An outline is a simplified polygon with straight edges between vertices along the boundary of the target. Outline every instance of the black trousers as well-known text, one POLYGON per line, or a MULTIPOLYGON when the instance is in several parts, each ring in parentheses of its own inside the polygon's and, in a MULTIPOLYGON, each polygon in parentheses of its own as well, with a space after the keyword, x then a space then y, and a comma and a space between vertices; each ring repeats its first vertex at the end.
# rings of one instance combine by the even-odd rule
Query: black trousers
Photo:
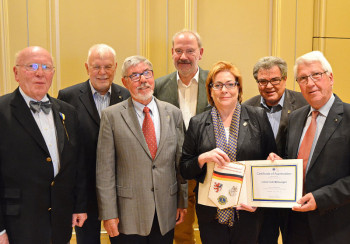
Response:
POLYGON ((76 234, 77 244, 100 244, 100 240, 101 222, 98 218, 98 214, 96 213, 98 212, 94 213, 90 212, 92 213, 88 213, 88 217, 84 223, 83 227, 75 227, 76 234))
POLYGON ((173 229, 168 232, 163 236, 160 231, 157 214, 155 213, 151 231, 149 235, 148 236, 134 235, 128 235, 120 233, 117 237, 110 238, 111 244, 163 244, 171 244, 173 243, 174 233, 174 229, 173 229))
POLYGON ((278 208, 264 208, 264 218, 261 231, 259 237, 259 244, 277 244, 278 242, 279 232, 281 231, 283 243, 286 243, 286 233, 288 220, 288 216, 290 212, 290 209, 278 208))
POLYGON ((312 239, 311 231, 309 227, 309 223, 307 213, 291 211, 288 222, 288 231, 286 237, 286 242, 284 243, 291 244, 316 244, 312 239))

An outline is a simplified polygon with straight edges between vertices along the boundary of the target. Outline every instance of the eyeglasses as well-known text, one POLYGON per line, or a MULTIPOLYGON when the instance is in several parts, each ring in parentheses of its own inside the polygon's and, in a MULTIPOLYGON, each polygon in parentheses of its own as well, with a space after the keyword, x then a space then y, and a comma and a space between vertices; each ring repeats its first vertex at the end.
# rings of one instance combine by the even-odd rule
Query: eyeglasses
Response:
POLYGON ((305 76, 297 77, 296 80, 298 83, 304 85, 304 84, 308 84, 308 78, 312 78, 310 79, 314 82, 317 82, 321 80, 323 75, 324 74, 328 72, 329 71, 325 71, 323 72, 318 72, 305 76))
POLYGON ((152 78, 153 76, 153 70, 145 70, 144 72, 140 73, 134 73, 129 76, 125 76, 125 77, 129 77, 131 81, 135 82, 139 82, 141 79, 142 74, 146 79, 152 78))
POLYGON ((47 64, 29 63, 31 64, 19 65, 15 65, 21 67, 26 67, 24 68, 28 71, 36 71, 40 68, 38 67, 42 67, 42 70, 45 72, 51 72, 54 68, 54 66, 47 64))
POLYGON ((185 50, 179 49, 175 49, 175 53, 179 56, 181 56, 184 52, 186 55, 187 56, 193 56, 195 53, 196 49, 188 49, 184 51, 185 50))
POLYGON ((263 79, 256 80, 258 81, 256 82, 260 85, 258 86, 267 86, 269 82, 270 83, 272 84, 270 85, 276 85, 280 84, 280 83, 282 79, 281 77, 276 77, 269 80, 263 79))
POLYGON ((92 69, 97 72, 98 71, 102 70, 103 69, 108 72, 113 70, 114 66, 115 65, 100 66, 95 65, 97 66, 92 66, 92 69))
POLYGON ((230 90, 237 86, 239 84, 236 80, 236 82, 228 82, 224 84, 224 83, 219 82, 214 84, 215 83, 211 83, 210 86, 211 87, 215 90, 222 90, 222 89, 225 85, 226 89, 230 90))

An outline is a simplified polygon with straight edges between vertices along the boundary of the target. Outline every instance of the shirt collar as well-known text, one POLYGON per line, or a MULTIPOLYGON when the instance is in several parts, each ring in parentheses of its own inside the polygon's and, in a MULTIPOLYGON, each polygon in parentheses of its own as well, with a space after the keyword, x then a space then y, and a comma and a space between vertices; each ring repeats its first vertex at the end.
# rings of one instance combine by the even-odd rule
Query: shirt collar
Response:
MULTIPOLYGON (((282 96, 277 105, 271 107, 276 107, 278 106, 283 107, 285 95, 285 90, 282 96)), ((266 104, 265 100, 261 95, 261 102, 260 102, 262 106, 268 109, 270 109, 268 105, 266 104)))
POLYGON ((156 105, 157 107, 155 100, 153 96, 152 99, 147 105, 142 104, 138 102, 133 99, 132 100, 135 110, 138 116, 142 117, 143 115, 143 110, 146 105, 150 110, 150 112, 152 115, 155 110, 156 105))
MULTIPOLYGON (((34 99, 25 94, 23 90, 19 87, 19 90, 26 103, 28 106, 29 108, 29 102, 32 101, 38 101, 34 99)), ((44 102, 49 101, 48 97, 45 93, 45 95, 40 101, 44 102)))
MULTIPOLYGON (((95 89, 92 85, 90 79, 89 82, 92 94, 94 97, 94 94, 99 93, 96 89, 95 91, 95 89)), ((108 95, 106 94, 111 95, 111 87, 110 85, 108 92, 104 95, 108 95)))
MULTIPOLYGON (((334 94, 332 94, 330 98, 325 105, 318 110, 320 114, 326 117, 327 117, 330 110, 333 104, 335 99, 334 94)), ((310 111, 308 115, 309 116, 310 116, 311 112, 317 110, 312 107, 311 107, 310 111)))
POLYGON ((192 78, 188 86, 185 85, 181 80, 180 75, 179 77, 179 73, 177 70, 177 82, 179 86, 179 82, 183 87, 187 87, 191 86, 193 80, 194 81, 198 83, 199 75, 199 69, 197 66, 197 71, 195 75, 192 78))

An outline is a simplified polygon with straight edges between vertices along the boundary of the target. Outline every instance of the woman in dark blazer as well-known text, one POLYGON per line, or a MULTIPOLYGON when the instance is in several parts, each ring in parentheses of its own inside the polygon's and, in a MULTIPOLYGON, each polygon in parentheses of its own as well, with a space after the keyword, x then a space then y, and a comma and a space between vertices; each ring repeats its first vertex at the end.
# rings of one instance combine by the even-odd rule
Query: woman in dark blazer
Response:
MULTIPOLYGON (((183 151, 180 168, 182 176, 187 179, 193 179, 197 181, 196 193, 198 194, 198 182, 204 182, 208 162, 214 162, 221 166, 226 165, 229 161, 262 160, 267 158, 269 152, 276 151, 276 146, 272 130, 266 114, 261 108, 253 107, 240 104, 242 99, 242 79, 239 70, 233 65, 227 62, 217 62, 209 73, 206 82, 207 98, 213 108, 192 118, 187 131, 183 147, 183 151)), ((221 213, 217 208, 202 205, 197 202, 196 209, 201 239, 203 244, 212 243, 256 243, 262 222, 262 210, 243 204, 236 208, 228 209, 229 219, 217 218, 221 213)))

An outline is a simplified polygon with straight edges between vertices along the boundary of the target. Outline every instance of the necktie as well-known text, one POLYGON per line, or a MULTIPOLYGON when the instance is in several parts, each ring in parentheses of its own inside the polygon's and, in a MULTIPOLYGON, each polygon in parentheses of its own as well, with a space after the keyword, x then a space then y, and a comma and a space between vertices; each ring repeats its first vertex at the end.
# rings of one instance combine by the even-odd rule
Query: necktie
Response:
POLYGON ((303 140, 299 149, 298 157, 296 158, 301 159, 303 159, 303 179, 305 183, 305 181, 306 169, 309 157, 315 134, 317 125, 316 119, 319 113, 318 111, 313 111, 312 113, 312 117, 311 122, 304 136, 303 140))
POLYGON ((157 144, 155 130, 154 125, 152 119, 150 115, 150 110, 148 107, 144 107, 143 112, 145 113, 145 117, 143 122, 142 129, 145 139, 152 157, 154 159, 156 155, 157 149, 157 144))
POLYGON ((39 113, 41 109, 45 114, 48 114, 50 111, 52 107, 52 104, 48 101, 44 102, 38 101, 39 102, 33 101, 31 101, 29 102, 30 108, 34 113, 39 113))

